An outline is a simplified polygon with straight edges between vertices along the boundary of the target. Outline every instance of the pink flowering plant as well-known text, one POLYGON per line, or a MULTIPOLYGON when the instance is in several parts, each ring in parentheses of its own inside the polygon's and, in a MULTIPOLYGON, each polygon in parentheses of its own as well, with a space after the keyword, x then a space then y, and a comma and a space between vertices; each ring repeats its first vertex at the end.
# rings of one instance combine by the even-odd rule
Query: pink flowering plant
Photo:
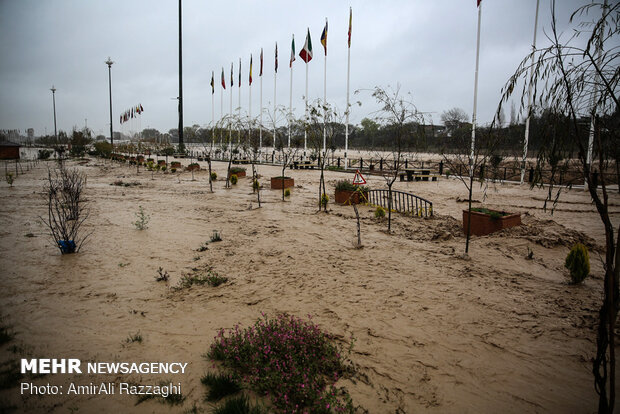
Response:
POLYGON ((351 365, 347 363, 343 355, 343 349, 335 342, 334 337, 323 331, 311 321, 285 314, 269 320, 263 313, 263 319, 259 319, 252 327, 241 329, 238 325, 227 331, 221 328, 207 355, 212 359, 223 362, 223 366, 231 370, 234 376, 259 393, 270 397, 275 408, 287 413, 324 413, 343 412, 352 413, 354 409, 349 395, 345 390, 336 388, 333 384, 344 374, 352 371, 351 365))

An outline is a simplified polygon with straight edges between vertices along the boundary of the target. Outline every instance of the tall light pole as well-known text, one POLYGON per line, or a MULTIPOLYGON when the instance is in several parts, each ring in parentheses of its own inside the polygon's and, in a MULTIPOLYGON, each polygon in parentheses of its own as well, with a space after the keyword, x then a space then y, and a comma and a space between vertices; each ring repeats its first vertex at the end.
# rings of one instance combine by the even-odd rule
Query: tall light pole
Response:
POLYGON ((55 93, 56 89, 53 85, 52 87, 50 90, 51 90, 53 94, 53 105, 54 123, 54 128, 56 144, 58 144, 57 128, 56 121, 55 99, 55 93))
POLYGON ((110 137, 111 141, 110 141, 113 148, 113 133, 112 112, 112 105, 111 84, 111 67, 114 62, 113 61, 112 62, 110 57, 109 56, 106 62, 104 62, 108 65, 109 73, 109 94, 110 116, 110 137))

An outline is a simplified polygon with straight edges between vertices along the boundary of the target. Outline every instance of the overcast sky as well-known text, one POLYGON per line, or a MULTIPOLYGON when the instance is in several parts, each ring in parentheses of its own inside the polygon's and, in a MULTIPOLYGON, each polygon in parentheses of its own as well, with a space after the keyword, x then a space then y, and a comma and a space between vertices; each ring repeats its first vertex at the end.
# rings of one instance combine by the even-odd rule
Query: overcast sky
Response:
MULTIPOLYGON (((263 105, 272 107, 274 98, 274 44, 278 42, 279 66, 277 81, 277 103, 288 105, 290 78, 289 62, 291 35, 295 35, 297 54, 302 47, 309 27, 313 43, 314 58, 309 64, 309 100, 322 98, 324 57, 320 36, 327 16, 329 21, 327 75, 327 100, 344 112, 346 100, 347 40, 349 5, 354 9, 351 51, 351 102, 361 101, 362 105, 352 107, 350 123, 357 124, 377 108, 369 92, 353 95, 354 90, 400 84, 403 92, 410 92, 418 109, 431 115, 435 123, 440 123, 441 112, 454 107, 461 107, 472 116, 477 17, 476 0, 420 0, 350 1, 319 0, 311 2, 283 0, 206 2, 202 0, 183 0, 183 54, 184 124, 207 126, 212 120, 210 73, 215 72, 215 118, 220 116, 220 74, 224 67, 227 89, 224 94, 224 113, 230 109, 230 65, 234 63, 233 107, 239 107, 237 86, 239 57, 242 61, 241 105, 245 113, 248 109, 248 69, 250 53, 254 56, 252 95, 252 113, 257 116, 260 103, 259 52, 264 47, 263 105)), ((86 122, 98 134, 109 135, 108 69, 105 61, 109 55, 115 63, 112 67, 113 124, 118 132, 120 114, 133 105, 142 104, 141 126, 166 131, 177 126, 178 66, 178 2, 171 0, 0 0, 0 129, 35 129, 35 135, 54 132, 51 85, 56 87, 57 128, 69 131, 74 126, 83 127, 86 122)), ((531 47, 536 0, 483 0, 479 81, 478 122, 490 122, 499 101, 501 88, 531 47)), ((299 117, 304 111, 305 65, 298 55, 293 68, 293 107, 299 117)), ((543 30, 549 28, 550 0, 540 0, 538 47, 547 44, 543 30)), ((559 22, 565 27, 571 11, 589 0, 562 0, 556 5, 559 22)))

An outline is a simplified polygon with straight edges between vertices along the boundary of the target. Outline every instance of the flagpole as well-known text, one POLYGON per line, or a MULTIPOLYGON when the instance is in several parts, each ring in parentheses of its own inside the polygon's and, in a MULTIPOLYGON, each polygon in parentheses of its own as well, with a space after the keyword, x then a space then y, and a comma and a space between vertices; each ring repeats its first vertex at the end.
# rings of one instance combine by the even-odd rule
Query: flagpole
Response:
POLYGON ((469 163, 470 163, 470 187, 473 183, 474 169, 474 162, 475 142, 476 122, 477 100, 478 84, 479 62, 480 31, 481 21, 481 3, 478 6, 478 17, 477 38, 476 61, 475 75, 474 96, 473 110, 472 121, 472 130, 471 147, 469 163))
POLYGON ((346 98, 345 127, 345 143, 344 166, 345 171, 348 167, 348 148, 349 126, 349 119, 350 105, 349 100, 350 78, 350 40, 351 28, 352 10, 350 7, 350 17, 349 38, 348 43, 347 76, 346 98))
POLYGON ((212 71, 212 136, 211 151, 213 151, 213 149, 215 142, 215 130, 214 109, 214 71, 212 71))
POLYGON ((523 184, 524 180, 528 146, 529 136, 529 130, 532 106, 532 86, 534 66, 534 60, 535 58, 534 53, 536 49, 537 25, 539 12, 539 0, 537 0, 536 7, 535 20, 531 62, 530 73, 530 81, 528 87, 528 113, 525 128, 524 143, 523 156, 521 166, 521 171, 520 184, 523 184))
MULTIPOLYGON (((325 158, 326 150, 326 113, 327 109, 326 90, 327 56, 327 39, 325 39, 325 44, 324 67, 324 99, 323 103, 324 109, 324 117, 323 140, 323 155, 325 158)), ((327 17, 326 19, 326 30, 327 28, 327 17)), ((327 37, 327 32, 326 35, 327 37)))
POLYGON ((232 97, 233 89, 233 64, 231 61, 231 75, 230 96, 230 108, 229 133, 229 137, 228 146, 230 151, 232 151, 231 147, 232 137, 232 113, 233 95, 232 97))
POLYGON ((239 60, 239 71, 238 100, 238 146, 240 143, 240 132, 241 112, 241 57, 239 60))
MULTIPOLYGON (((221 123, 223 119, 223 92, 224 88, 222 85, 221 92, 221 104, 220 121, 220 145, 222 140, 221 131, 221 123)), ((223 73, 223 67, 222 69, 222 75, 223 73)))
POLYGON ((292 110, 292 98, 293 76, 293 68, 292 63, 295 57, 293 48, 294 42, 294 33, 292 36, 292 45, 291 56, 289 66, 290 64, 290 88, 289 103, 288 126, 288 148, 290 148, 291 140, 291 132, 292 110))
POLYGON ((276 64, 274 74, 274 104, 273 125, 273 146, 275 152, 276 142, 276 103, 277 71, 277 41, 276 43, 276 64))
MULTIPOLYGON (((251 88, 252 85, 250 81, 249 84, 249 113, 248 111, 249 117, 249 127, 248 144, 251 145, 251 134, 252 122, 251 105, 252 101, 251 88)), ((251 56, 250 63, 249 76, 248 80, 249 79, 251 78, 252 62, 252 54, 251 56)))
POLYGON ((263 102, 263 76, 262 72, 263 66, 263 50, 261 47, 260 69, 259 75, 260 79, 260 102, 259 125, 259 153, 263 152, 262 151, 262 124, 263 102))
MULTIPOLYGON (((308 62, 306 61, 306 73, 305 94, 305 121, 306 125, 304 127, 304 151, 303 155, 305 160, 306 155, 307 145, 307 133, 308 111, 308 62)), ((309 32, 309 27, 308 30, 309 32)))

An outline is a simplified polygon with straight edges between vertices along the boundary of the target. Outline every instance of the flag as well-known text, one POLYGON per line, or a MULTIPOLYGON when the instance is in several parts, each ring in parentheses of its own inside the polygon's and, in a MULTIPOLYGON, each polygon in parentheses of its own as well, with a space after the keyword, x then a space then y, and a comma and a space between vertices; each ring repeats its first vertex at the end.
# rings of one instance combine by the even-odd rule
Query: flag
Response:
POLYGON ((328 25, 327 18, 326 20, 326 24, 324 29, 322 33, 320 41, 323 46, 325 51, 325 55, 327 55, 327 41, 328 25))
POLYGON ((261 48, 260 59, 260 71, 259 76, 261 76, 262 78, 263 72, 263 48, 261 48))
POLYGON ((214 73, 212 70, 212 76, 210 84, 212 88, 212 94, 214 94, 214 73))
POLYGON ((121 115, 120 118, 120 122, 122 125, 123 121, 123 115, 121 115))
POLYGON ((233 64, 231 61, 231 81, 230 83, 231 87, 234 86, 233 75, 233 64))
POLYGON ((304 62, 308 63, 312 58, 313 56, 312 47, 309 29, 308 30, 306 40, 303 48, 300 52, 300 56, 304 62))
POLYGON ((253 63, 252 54, 250 59, 249 76, 249 84, 251 87, 252 81, 252 65, 253 63))
POLYGON ((242 81, 241 80, 241 57, 239 60, 239 79, 238 86, 240 89, 242 81))
POLYGON ((223 89, 226 89, 225 83, 225 79, 224 70, 222 66, 221 79, 221 84, 223 89))
POLYGON ((277 43, 276 41, 275 52, 275 71, 277 74, 278 64, 278 54, 277 43))
POLYGON ((481 0, 477 0, 477 7, 479 7, 481 2, 481 0))
MULTIPOLYGON (((349 21, 348 38, 348 46, 350 49, 351 44, 351 40, 352 24, 352 8, 350 8, 350 17, 349 21)), ((479 1, 481 0, 477 0, 479 1)))
POLYGON ((292 67, 292 63, 296 60, 295 53, 295 45, 294 36, 293 34, 291 48, 291 53, 289 67, 292 67))
POLYGON ((145 111, 144 110, 141 104, 139 104, 141 112, 145 111))

